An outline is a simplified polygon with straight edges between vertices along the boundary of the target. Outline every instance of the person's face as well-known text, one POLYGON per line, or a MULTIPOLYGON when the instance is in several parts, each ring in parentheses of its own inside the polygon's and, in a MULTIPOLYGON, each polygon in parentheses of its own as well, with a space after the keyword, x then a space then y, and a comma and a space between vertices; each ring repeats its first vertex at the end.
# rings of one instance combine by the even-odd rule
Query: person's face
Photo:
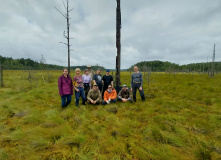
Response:
POLYGON ((99 70, 97 70, 97 74, 100 74, 101 71, 99 70))
POLYGON ((80 71, 76 71, 76 74, 79 75, 80 73, 80 71))
POLYGON ((86 71, 85 74, 88 75, 88 71, 86 71))
POLYGON ((123 87, 123 90, 126 91, 127 89, 127 87, 123 87))
POLYGON ((111 90, 112 88, 112 86, 108 86, 108 90, 111 90))
POLYGON ((105 74, 109 76, 110 73, 109 72, 105 72, 107 73, 105 74))
POLYGON ((68 70, 66 69, 63 70, 63 75, 66 76, 68 75, 68 70))
POLYGON ((136 65, 134 68, 135 73, 136 72, 138 71, 138 67, 136 65))
POLYGON ((87 71, 90 71, 91 67, 86 68, 89 70, 87 71))
POLYGON ((98 88, 97 86, 93 86, 93 90, 95 91, 99 89, 98 88))

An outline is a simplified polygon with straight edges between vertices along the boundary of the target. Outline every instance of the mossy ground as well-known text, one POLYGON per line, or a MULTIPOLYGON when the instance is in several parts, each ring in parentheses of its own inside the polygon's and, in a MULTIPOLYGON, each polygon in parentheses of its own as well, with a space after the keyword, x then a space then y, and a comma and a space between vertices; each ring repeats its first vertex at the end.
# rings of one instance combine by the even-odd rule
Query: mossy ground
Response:
MULTIPOLYGON (((5 71, 4 73, 4 88, 0 88, 0 159, 6 160, 43 159, 80 159, 84 160, 95 159, 111 159, 115 160, 130 159, 139 160, 154 159, 158 160, 179 159, 185 160, 194 159, 221 159, 221 75, 215 75, 215 77, 211 78, 204 74, 187 74, 179 73, 175 74, 161 73, 151 73, 148 88, 147 73, 144 77, 144 86, 146 102, 141 102, 139 93, 137 93, 138 99, 136 103, 119 103, 104 106, 80 105, 80 109, 74 106, 74 95, 72 98, 72 103, 63 111, 60 105, 61 101, 58 93, 57 80, 62 71, 50 71, 45 76, 47 83, 43 82, 40 71, 31 71, 31 78, 28 72, 22 71, 5 71)), ((121 78, 122 83, 130 85, 130 73, 122 71, 121 78)))

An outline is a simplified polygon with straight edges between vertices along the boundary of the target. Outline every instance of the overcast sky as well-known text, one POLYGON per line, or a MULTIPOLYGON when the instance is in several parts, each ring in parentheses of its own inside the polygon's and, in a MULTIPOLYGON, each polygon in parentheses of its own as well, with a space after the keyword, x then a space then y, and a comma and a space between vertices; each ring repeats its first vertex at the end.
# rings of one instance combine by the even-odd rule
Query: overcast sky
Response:
MULTIPOLYGON (((179 64, 184 64, 200 62, 204 62, 212 60, 213 46, 216 43, 216 62, 221 60, 221 0, 135 0, 121 0, 121 11, 122 19, 121 42, 122 47, 121 54, 121 68, 125 69, 138 62, 155 60, 168 61, 179 64)), ((63 31, 66 30, 66 20, 54 7, 65 13, 62 0, 0 0, 0 55, 15 58, 30 58, 36 61, 40 61, 42 54, 48 64, 67 66, 67 47, 59 42, 67 42, 63 35, 63 31)), ((71 19, 70 36, 75 38, 71 40, 72 47, 71 56, 71 65, 94 65, 98 64, 110 69, 115 68, 117 51, 116 48, 116 0, 70 0, 70 8, 74 10, 70 14, 71 19)))

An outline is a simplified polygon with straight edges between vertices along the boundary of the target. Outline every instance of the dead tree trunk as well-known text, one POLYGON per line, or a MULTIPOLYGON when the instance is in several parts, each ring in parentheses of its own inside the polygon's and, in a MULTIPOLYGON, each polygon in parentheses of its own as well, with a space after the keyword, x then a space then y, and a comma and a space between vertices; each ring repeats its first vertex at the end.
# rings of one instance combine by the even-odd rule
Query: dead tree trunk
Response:
POLYGON ((0 82, 1 80, 0 84, 1 82, 1 87, 3 87, 4 86, 3 81, 3 64, 2 66, 0 61, 0 82))
POLYGON ((215 65, 214 67, 215 63, 214 65, 215 61, 215 43, 214 46, 213 53, 212 62, 211 73, 211 77, 214 77, 214 73, 215 65))
POLYGON ((63 34, 64 38, 68 39, 67 40, 67 43, 61 42, 58 43, 62 43, 66 45, 67 45, 68 49, 68 73, 70 73, 70 39, 73 39, 69 37, 69 29, 70 25, 69 20, 70 20, 69 16, 69 12, 70 12, 74 9, 70 9, 69 11, 69 0, 66 0, 67 4, 65 5, 63 1, 64 0, 62 0, 65 10, 66 8, 66 13, 64 14, 59 10, 55 7, 55 9, 59 12, 60 12, 61 15, 66 19, 67 23, 67 35, 66 35, 64 30, 63 34))
POLYGON ((121 85, 120 82, 120 70, 121 54, 121 13, 120 4, 120 0, 117 0, 116 16, 116 46, 117 50, 116 63, 116 74, 115 81, 116 85, 115 88, 117 92, 119 92, 121 88, 120 85, 121 85))

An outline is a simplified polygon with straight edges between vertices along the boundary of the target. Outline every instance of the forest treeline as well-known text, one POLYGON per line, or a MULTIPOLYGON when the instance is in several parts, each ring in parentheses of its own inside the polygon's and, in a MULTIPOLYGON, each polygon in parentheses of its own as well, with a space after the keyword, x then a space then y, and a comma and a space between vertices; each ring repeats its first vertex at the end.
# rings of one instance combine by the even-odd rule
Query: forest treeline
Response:
MULTIPOLYGON (((151 71, 156 72, 154 71, 161 72, 175 72, 173 71, 180 72, 207 72, 211 71, 212 66, 212 62, 192 63, 193 64, 180 65, 166 61, 165 62, 156 60, 154 61, 143 61, 136 64, 139 68, 140 70, 145 71, 151 71)), ((18 59, 14 59, 11 57, 4 57, 0 55, 0 61, 1 63, 4 67, 4 69, 15 70, 25 70, 29 69, 36 70, 46 69, 53 70, 61 70, 66 67, 57 65, 43 63, 42 61, 37 62, 37 61, 32 60, 29 58, 26 59, 22 58, 18 59)), ((221 62, 215 62, 214 65, 214 71, 221 71, 221 62)), ((79 68, 82 70, 86 69, 86 65, 82 65, 84 66, 71 66, 71 70, 74 70, 75 68, 79 68)), ((92 67, 93 70, 97 70, 97 68, 100 68, 101 70, 105 70, 105 68, 101 66, 97 65, 92 67)), ((133 65, 127 70, 129 71, 133 70, 133 65)))
MULTIPOLYGON (((29 58, 26 59, 22 58, 18 59, 14 59, 11 57, 4 57, 0 55, 0 61, 4 68, 4 69, 13 70, 32 70, 40 70, 44 69, 53 70, 62 70, 62 69, 67 67, 64 66, 62 66, 56 65, 43 63, 45 62, 41 60, 39 62, 32 60, 29 58)), ((82 70, 86 69, 88 67, 84 66, 71 66, 71 70, 75 70, 76 68, 80 68, 82 70)), ((105 68, 101 66, 97 65, 96 66, 92 66, 93 71, 94 70, 98 70, 96 69, 99 68, 103 70, 105 70, 105 68)))
MULTIPOLYGON (((157 61, 143 61, 136 64, 135 65, 137 65, 141 71, 151 71, 156 72, 154 71, 161 72, 175 72, 173 71, 180 72, 210 72, 212 68, 212 62, 211 62, 193 63, 184 65, 180 65, 166 61, 166 62, 155 60, 157 61)), ((220 71, 221 69, 221 62, 214 62, 214 71, 220 71)), ((133 66, 135 66, 133 65, 128 69, 129 71, 133 70, 133 66)))

